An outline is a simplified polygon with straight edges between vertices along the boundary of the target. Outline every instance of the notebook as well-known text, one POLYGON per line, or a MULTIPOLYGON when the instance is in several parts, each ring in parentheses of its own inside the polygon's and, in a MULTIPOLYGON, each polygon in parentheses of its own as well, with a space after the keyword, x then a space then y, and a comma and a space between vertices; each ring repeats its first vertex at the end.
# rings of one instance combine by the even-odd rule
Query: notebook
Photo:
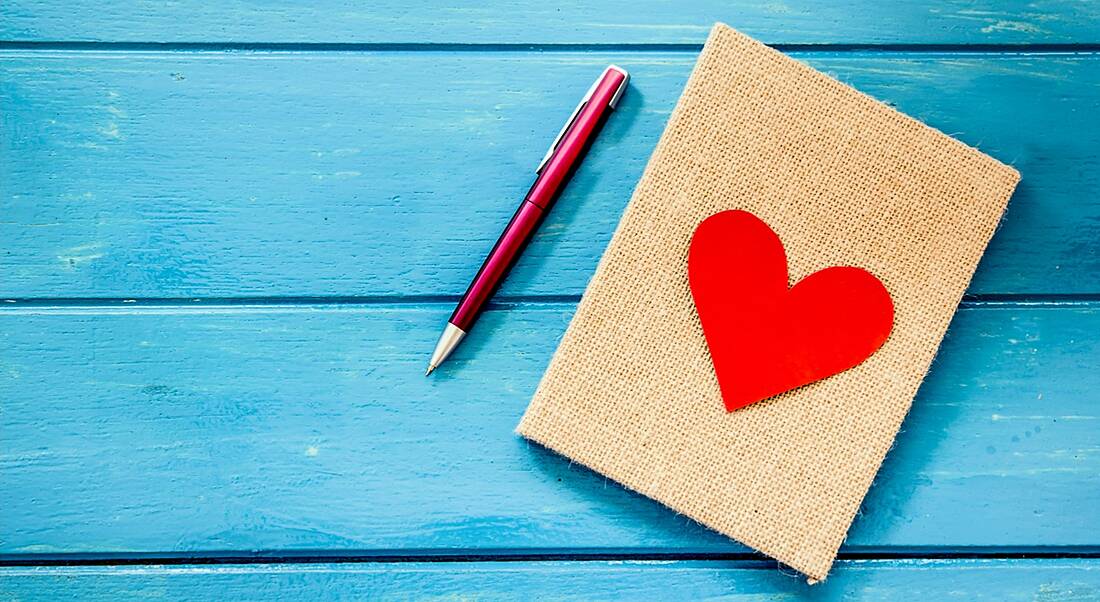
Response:
POLYGON ((1020 176, 1014 169, 720 23, 714 27, 659 142, 517 431, 523 436, 785 564, 816 581, 825 578, 856 513, 896 435, 1020 176), (882 280, 895 304, 895 320, 888 340, 874 355, 853 369, 732 412, 725 409, 686 276, 688 245, 695 227, 708 216, 729 209, 748 210, 773 228, 786 248, 791 284, 822 268, 839 265, 861 266, 882 280))

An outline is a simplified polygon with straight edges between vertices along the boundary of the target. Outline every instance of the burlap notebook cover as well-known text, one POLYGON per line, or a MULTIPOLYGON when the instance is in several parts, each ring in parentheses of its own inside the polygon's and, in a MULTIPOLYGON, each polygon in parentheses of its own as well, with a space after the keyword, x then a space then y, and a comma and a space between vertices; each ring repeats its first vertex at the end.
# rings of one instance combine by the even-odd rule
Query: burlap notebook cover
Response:
POLYGON ((790 566, 815 580, 824 579, 857 511, 906 414, 978 262, 1020 177, 1015 170, 719 23, 712 32, 638 186, 518 429, 520 434, 790 566), (747 209, 775 229, 787 250, 791 283, 827 266, 852 265, 867 269, 883 282, 896 304, 894 328, 884 347, 854 369, 727 414, 689 288, 686 267, 689 241, 696 226, 707 216, 726 209, 747 209))

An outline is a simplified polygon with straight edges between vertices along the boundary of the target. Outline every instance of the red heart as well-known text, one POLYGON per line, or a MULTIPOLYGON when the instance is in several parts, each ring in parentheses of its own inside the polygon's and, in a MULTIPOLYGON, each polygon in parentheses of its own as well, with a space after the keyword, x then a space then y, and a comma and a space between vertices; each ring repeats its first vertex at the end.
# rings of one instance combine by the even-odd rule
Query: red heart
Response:
POLYGON ((725 405, 728 412, 847 370, 864 361, 886 341, 893 325, 893 305, 888 292, 877 278, 863 269, 852 267, 831 267, 811 274, 789 289, 785 250, 777 234, 762 220, 745 211, 726 211, 708 217, 696 229, 689 249, 688 272, 690 286, 714 365, 725 405))

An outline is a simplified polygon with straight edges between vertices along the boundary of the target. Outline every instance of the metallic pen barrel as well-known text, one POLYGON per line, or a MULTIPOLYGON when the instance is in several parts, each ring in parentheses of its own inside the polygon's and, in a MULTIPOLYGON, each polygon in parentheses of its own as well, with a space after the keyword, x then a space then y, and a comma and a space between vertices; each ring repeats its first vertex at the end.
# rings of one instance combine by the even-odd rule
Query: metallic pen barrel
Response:
POLYGON ((469 330, 480 314, 505 275, 516 261, 543 217, 544 211, 532 202, 526 200, 520 206, 490 252, 451 316, 438 342, 429 364, 426 376, 447 358, 469 330))
POLYGON ((448 357, 473 325, 531 238, 544 217, 556 200, 610 113, 616 106, 627 84, 628 76, 624 70, 610 65, 590 88, 556 137, 536 171, 538 176, 509 223, 484 261, 478 272, 458 304, 437 344, 425 375, 430 373, 448 357))

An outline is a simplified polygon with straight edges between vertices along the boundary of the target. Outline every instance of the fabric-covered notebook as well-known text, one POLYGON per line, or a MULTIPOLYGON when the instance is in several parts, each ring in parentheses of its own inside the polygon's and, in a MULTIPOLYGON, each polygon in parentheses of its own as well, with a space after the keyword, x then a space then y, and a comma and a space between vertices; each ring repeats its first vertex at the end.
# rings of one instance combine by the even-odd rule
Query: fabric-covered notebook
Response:
POLYGON ((1015 170, 719 23, 714 28, 623 217, 518 429, 518 433, 790 566, 817 581, 824 578, 906 414, 982 254, 1020 177, 1015 170), (894 324, 888 339, 874 355, 851 370, 727 413, 689 287, 687 268, 689 241, 702 219, 729 208, 750 211, 772 227, 787 249, 791 284, 830 265, 861 266, 881 280, 894 302, 894 324))

